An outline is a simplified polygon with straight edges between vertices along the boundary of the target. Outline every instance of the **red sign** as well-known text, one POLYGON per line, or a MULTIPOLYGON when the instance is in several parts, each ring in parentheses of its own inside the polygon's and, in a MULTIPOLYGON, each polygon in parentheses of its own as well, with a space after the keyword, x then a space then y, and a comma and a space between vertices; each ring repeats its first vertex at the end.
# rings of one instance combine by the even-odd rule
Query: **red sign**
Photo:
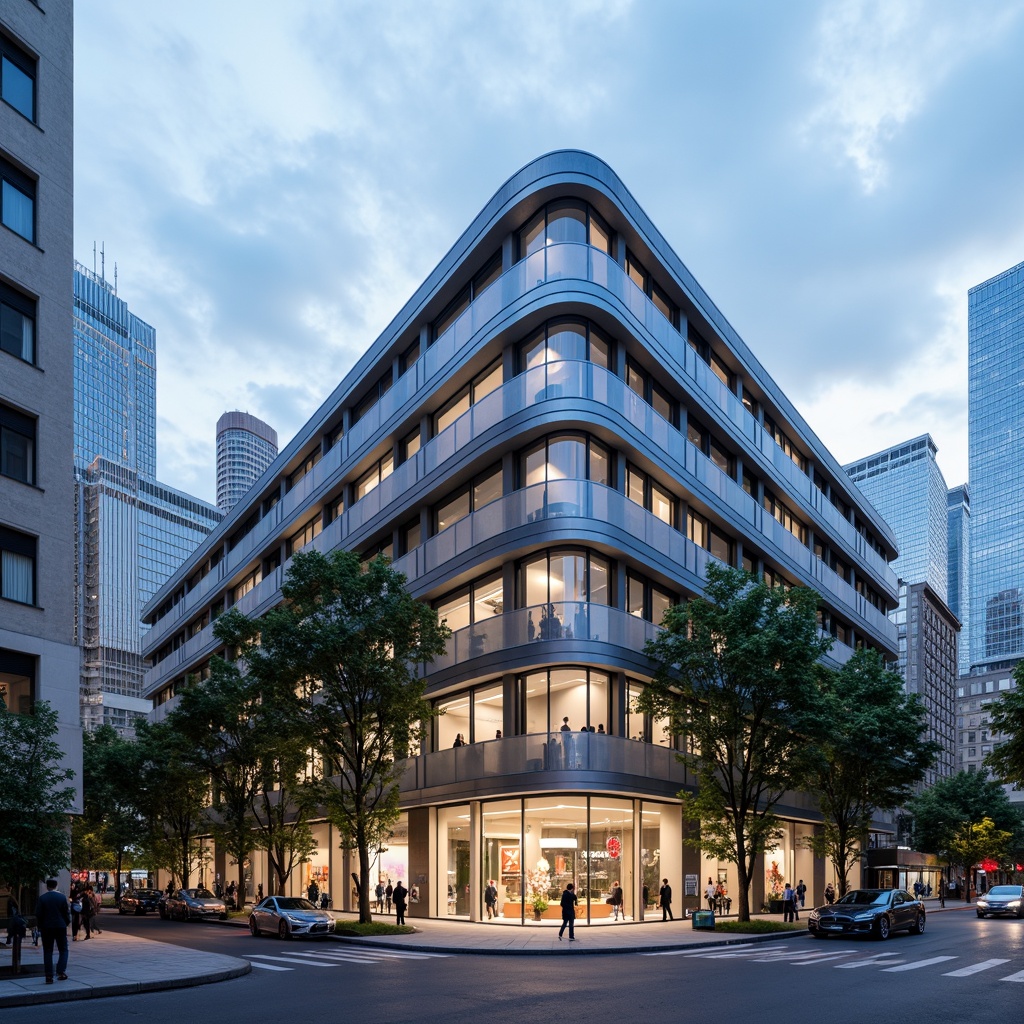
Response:
POLYGON ((981 869, 987 873, 997 871, 999 866, 998 863, 990 859, 986 859, 981 862, 981 869))
POLYGON ((619 859, 621 852, 621 842, 617 837, 613 836, 607 839, 606 844, 606 848, 607 852, 612 859, 619 859))

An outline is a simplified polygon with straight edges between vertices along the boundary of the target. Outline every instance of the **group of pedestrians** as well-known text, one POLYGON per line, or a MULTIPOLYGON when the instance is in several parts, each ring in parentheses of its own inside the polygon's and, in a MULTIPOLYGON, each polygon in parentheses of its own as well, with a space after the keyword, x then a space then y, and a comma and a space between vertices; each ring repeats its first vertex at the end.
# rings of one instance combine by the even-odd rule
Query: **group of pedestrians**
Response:
POLYGON ((807 888, 804 882, 801 878, 795 888, 788 882, 784 885, 783 896, 783 921, 799 921, 799 910, 804 907, 807 888))
POLYGON ((409 899, 409 892, 400 879, 393 885, 388 875, 385 883, 379 880, 374 893, 376 900, 377 912, 391 913, 393 907, 396 917, 396 924, 405 925, 405 915, 409 899))

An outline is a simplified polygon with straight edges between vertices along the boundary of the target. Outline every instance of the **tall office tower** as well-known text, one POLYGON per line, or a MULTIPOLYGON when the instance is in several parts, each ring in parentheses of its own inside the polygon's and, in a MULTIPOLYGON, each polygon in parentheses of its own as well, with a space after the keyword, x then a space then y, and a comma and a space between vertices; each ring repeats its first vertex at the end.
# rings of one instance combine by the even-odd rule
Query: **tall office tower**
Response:
POLYGON ((1024 520, 1021 515, 1020 498, 1024 490, 1024 450, 1020 438, 1024 425, 1024 389, 1020 386, 1024 361, 1024 262, 968 290, 969 379, 968 383, 971 582, 970 607, 970 658, 972 666, 1024 656, 1024 520))
POLYGON ((263 421, 247 413, 234 411, 225 413, 218 419, 216 437, 217 483, 217 504, 221 511, 226 513, 236 504, 262 475, 278 454, 278 437, 276 431, 263 421))
MULTIPOLYGON (((429 666, 427 697, 443 715, 432 719, 422 752, 410 760, 401 787, 401 817, 380 859, 380 870, 418 884, 414 916, 480 918, 486 879, 498 881, 500 914, 513 923, 528 921, 524 876, 543 859, 553 887, 571 880, 596 898, 583 904, 583 922, 607 915, 606 889, 621 878, 628 916, 643 918, 643 886, 657 892, 662 878, 727 876, 727 866, 684 845, 679 790, 689 785, 661 723, 640 715, 635 704, 653 669, 641 653, 669 605, 701 592, 709 560, 744 568, 774 583, 813 587, 821 596, 821 624, 836 639, 829 661, 840 664, 862 644, 895 659, 898 635, 886 612, 896 606, 895 538, 658 232, 613 171, 591 154, 557 151, 532 162, 500 189, 391 323, 257 483, 149 603, 147 695, 155 698, 154 720, 166 715, 187 677, 203 677, 212 655, 223 652, 210 623, 227 606, 256 615, 277 605, 289 558, 307 547, 392 555, 414 595, 431 604, 454 631, 446 653, 429 666), (452 749, 457 732, 470 744, 452 749)), ((825 870, 803 843, 820 821, 810 800, 784 800, 782 839, 765 859, 792 877, 824 883, 825 870)), ((297 893, 312 875, 350 908, 349 860, 325 820, 314 824, 317 851, 291 884, 297 893)), ((255 855, 253 882, 268 882, 266 858, 255 855)), ((227 853, 213 844, 215 870, 226 871, 227 853)), ((761 872, 751 897, 758 906, 766 880, 761 872)))
POLYGON ((850 478, 895 531, 900 554, 892 565, 900 580, 899 605, 891 615, 899 631, 899 670, 909 691, 920 695, 928 717, 928 737, 942 745, 942 753, 920 788, 933 784, 936 779, 953 774, 956 757, 956 697, 958 670, 957 641, 960 625, 946 603, 948 591, 949 535, 948 490, 935 458, 937 449, 931 436, 926 434, 845 466, 850 478))
POLYGON ((74 486, 68 463, 73 443, 72 399, 71 282, 73 215, 73 4, 4 3, 0 9, 0 242, 0 698, 13 711, 29 714, 36 703, 45 700, 56 710, 65 766, 74 770, 75 808, 81 811, 82 743, 78 701, 78 651, 74 644, 74 599, 69 582, 74 574, 73 521, 74 486))
POLYGON ((964 676, 970 669, 969 639, 970 635, 969 617, 970 595, 970 548, 969 543, 970 511, 970 492, 967 483, 949 489, 947 497, 948 525, 948 579, 947 591, 949 608, 961 623, 958 646, 958 673, 964 676))
POLYGON ((223 517, 215 507, 156 481, 156 330, 133 314, 105 278, 76 263, 74 270, 76 546, 76 635, 81 648, 80 696, 82 724, 90 730, 107 723, 123 733, 130 733, 137 718, 146 716, 152 704, 141 696, 144 667, 141 651, 146 628, 141 622, 140 610, 172 572, 223 517))

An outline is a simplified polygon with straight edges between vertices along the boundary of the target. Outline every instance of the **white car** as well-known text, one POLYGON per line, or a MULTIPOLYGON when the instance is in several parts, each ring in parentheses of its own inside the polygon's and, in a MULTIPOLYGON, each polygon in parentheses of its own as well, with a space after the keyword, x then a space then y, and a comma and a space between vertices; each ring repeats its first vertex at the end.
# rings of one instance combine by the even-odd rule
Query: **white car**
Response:
POLYGON ((315 907, 307 899, 295 897, 271 896, 266 898, 252 909, 249 920, 250 933, 255 937, 265 932, 276 933, 279 938, 286 940, 295 935, 326 935, 334 932, 335 921, 332 915, 315 907))

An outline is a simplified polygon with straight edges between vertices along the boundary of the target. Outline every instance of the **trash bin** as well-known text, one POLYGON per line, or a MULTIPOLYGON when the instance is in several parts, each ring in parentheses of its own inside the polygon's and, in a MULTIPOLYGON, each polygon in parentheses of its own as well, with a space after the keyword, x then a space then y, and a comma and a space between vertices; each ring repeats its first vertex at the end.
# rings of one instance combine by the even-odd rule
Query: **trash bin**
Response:
POLYGON ((692 928, 696 930, 715 930, 715 916, 713 912, 708 910, 695 910, 691 915, 692 928))

